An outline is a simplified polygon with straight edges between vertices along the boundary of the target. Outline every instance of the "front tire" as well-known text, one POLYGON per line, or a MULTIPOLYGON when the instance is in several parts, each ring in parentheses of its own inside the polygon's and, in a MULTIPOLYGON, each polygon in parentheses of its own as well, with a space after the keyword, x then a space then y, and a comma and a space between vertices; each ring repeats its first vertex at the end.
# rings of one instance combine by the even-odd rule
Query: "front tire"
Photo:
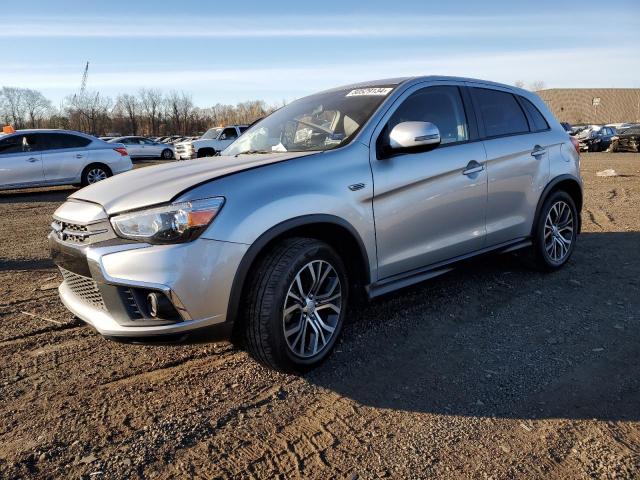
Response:
POLYGON ((348 280, 344 263, 334 250, 324 242, 307 238, 292 238, 284 240, 266 255, 253 272, 253 280, 245 301, 244 315, 245 343, 251 356, 264 365, 281 371, 301 373, 316 367, 328 356, 335 345, 345 319, 348 296, 348 280))
POLYGON ((563 191, 555 191, 545 201, 539 213, 536 223, 533 239, 532 254, 534 266, 539 270, 548 271, 554 271, 565 265, 570 258, 574 250, 578 232, 578 215, 575 203, 570 195, 563 191))
POLYGON ((164 149, 161 153, 161 158, 164 160, 168 160, 173 159, 174 156, 172 151, 169 149, 164 149))

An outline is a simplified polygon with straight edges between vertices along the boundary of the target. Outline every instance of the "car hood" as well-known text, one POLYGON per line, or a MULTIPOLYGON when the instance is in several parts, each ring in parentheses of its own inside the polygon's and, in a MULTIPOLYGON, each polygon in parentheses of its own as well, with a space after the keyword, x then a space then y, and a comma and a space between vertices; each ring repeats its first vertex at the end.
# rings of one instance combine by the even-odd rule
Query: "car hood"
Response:
POLYGON ((238 157, 224 156, 212 157, 193 160, 173 162, 166 164, 136 169, 110 178, 84 188, 72 194, 70 198, 101 204, 108 215, 168 202, 184 191, 199 184, 238 172, 313 154, 319 152, 292 152, 271 154, 243 155, 238 157))

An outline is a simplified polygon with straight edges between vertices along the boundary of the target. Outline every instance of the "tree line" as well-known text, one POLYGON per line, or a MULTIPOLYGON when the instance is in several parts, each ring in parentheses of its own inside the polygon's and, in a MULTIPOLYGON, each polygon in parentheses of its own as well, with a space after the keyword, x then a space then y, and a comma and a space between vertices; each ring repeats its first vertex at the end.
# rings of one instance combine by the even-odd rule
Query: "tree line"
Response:
POLYGON ((31 89, 12 87, 1 87, 0 92, 0 122, 11 125, 16 129, 31 128, 60 128, 80 131, 98 136, 110 134, 159 136, 166 135, 197 135, 212 127, 233 124, 248 124, 274 111, 282 105, 267 105, 263 100, 251 100, 232 105, 218 103, 210 107, 202 108, 195 105, 191 96, 184 92, 173 91, 165 92, 155 89, 142 88, 134 94, 127 93, 119 94, 114 98, 103 95, 96 91, 87 91, 66 97, 57 108, 39 91, 31 89))

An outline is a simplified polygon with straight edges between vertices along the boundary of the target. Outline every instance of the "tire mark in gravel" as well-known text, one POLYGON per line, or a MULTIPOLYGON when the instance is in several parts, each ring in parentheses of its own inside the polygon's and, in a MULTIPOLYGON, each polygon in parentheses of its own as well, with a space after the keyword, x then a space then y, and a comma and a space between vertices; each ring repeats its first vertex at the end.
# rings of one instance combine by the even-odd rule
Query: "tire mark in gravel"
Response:
POLYGON ((347 473, 333 467, 328 458, 332 456, 353 456, 365 442, 353 432, 360 431, 363 423, 367 423, 366 416, 357 415, 351 402, 332 392, 313 396, 317 400, 309 405, 301 405, 299 411, 294 413, 281 424, 276 425, 276 436, 270 436, 269 442, 262 442, 264 432, 255 431, 250 427, 241 432, 236 431, 220 432, 216 435, 228 442, 230 438, 236 437, 240 445, 229 451, 222 445, 217 444, 215 437, 209 440, 208 445, 200 445, 188 455, 196 454, 200 450, 205 449, 223 453, 214 457, 214 464, 233 477, 239 477, 250 471, 253 478, 270 477, 281 475, 288 477, 308 478, 322 472, 326 473, 330 472, 347 473))
POLYGON ((217 359, 211 359, 210 353, 204 353, 193 358, 189 358, 181 359, 169 362, 161 367, 156 369, 146 370, 141 373, 134 373, 125 375, 120 378, 101 383, 100 386, 109 388, 136 383, 143 381, 152 380, 156 382, 185 367, 193 368, 193 367, 205 365, 209 368, 215 367, 228 361, 229 357, 236 353, 232 347, 221 352, 216 352, 217 359))
POLYGON ((80 328, 84 328, 87 326, 84 324, 80 324, 73 322, 61 325, 56 325, 48 327, 7 338, 1 341, 0 342, 0 348, 13 345, 27 339, 52 332, 55 332, 80 328))
POLYGON ((591 222, 602 230, 604 230, 603 226, 597 221, 593 213, 590 209, 585 209, 588 215, 591 222))

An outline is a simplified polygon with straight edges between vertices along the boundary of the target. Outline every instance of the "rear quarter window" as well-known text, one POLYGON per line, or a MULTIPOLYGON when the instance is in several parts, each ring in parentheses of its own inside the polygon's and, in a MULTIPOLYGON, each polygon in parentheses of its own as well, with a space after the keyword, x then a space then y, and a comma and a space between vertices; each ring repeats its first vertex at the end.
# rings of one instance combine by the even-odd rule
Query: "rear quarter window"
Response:
POLYGON ((535 132, 549 129, 549 125, 543 115, 533 103, 527 99, 521 96, 519 96, 520 101, 529 115, 530 119, 532 120, 531 131, 535 132))
POLYGON ((529 133, 529 126, 525 114, 513 94, 502 91, 475 87, 471 89, 485 129, 485 136, 492 137, 522 133, 529 133))

